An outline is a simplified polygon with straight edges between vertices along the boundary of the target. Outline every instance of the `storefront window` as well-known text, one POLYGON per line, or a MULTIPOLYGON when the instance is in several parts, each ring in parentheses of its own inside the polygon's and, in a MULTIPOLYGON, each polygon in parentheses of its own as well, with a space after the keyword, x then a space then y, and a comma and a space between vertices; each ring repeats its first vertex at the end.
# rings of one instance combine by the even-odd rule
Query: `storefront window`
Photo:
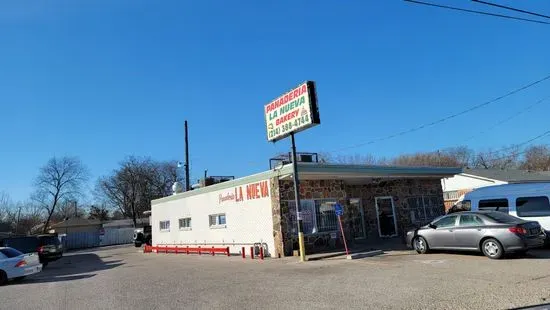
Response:
MULTIPOLYGON (((334 206, 338 200, 336 199, 312 199, 310 200, 301 200, 301 212, 304 234, 313 234, 321 232, 330 232, 338 230, 338 221, 334 210, 334 206)), ((290 230, 295 234, 297 234, 297 218, 295 205, 295 201, 293 200, 287 202, 289 207, 288 216, 290 220, 290 230)))
MULTIPOLYGON (((315 201, 313 200, 301 200, 301 213, 303 226, 303 230, 304 234, 311 234, 316 233, 315 201)), ((288 201, 289 211, 289 217, 292 223, 291 230, 297 234, 297 217, 296 210, 295 205, 296 207, 295 201, 288 201)))
POLYGON ((410 218, 411 222, 417 226, 423 225, 444 214, 445 209, 439 196, 413 196, 406 199, 410 212, 410 218))
POLYGON ((322 200, 315 200, 316 217, 317 223, 318 232, 325 232, 334 231, 338 230, 337 217, 334 210, 334 205, 338 202, 333 199, 324 199, 322 200))

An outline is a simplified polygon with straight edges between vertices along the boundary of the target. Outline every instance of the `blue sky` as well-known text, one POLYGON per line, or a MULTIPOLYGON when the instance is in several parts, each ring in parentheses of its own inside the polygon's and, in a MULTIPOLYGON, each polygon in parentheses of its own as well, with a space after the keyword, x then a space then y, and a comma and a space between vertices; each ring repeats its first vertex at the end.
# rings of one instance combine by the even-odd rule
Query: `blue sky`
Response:
MULTIPOLYGON (((79 156, 92 172, 92 186, 97 177, 109 173, 127 155, 148 156, 161 160, 184 160, 183 121, 189 120, 192 177, 197 180, 206 168, 210 174, 242 176, 267 169, 269 158, 276 153, 290 150, 288 140, 272 144, 266 141, 263 113, 264 104, 305 80, 316 80, 322 124, 296 136, 299 151, 326 152, 378 138, 432 121, 491 99, 550 74, 550 26, 460 13, 397 1, 296 1, 203 1, 87 0, 33 1, 0 1, 0 188, 17 200, 26 199, 32 190, 32 182, 41 166, 52 156, 79 156)), ((436 126, 386 141, 341 152, 335 155, 372 154, 376 156, 388 156, 464 144, 464 140, 550 94, 550 81, 489 106, 436 126)), ((511 121, 469 141, 469 146, 475 149, 497 148, 527 140, 547 130, 550 102, 545 102, 511 121)), ((521 4, 525 8, 550 14, 550 6, 535 1, 521 4)), ((468 1, 447 1, 436 2, 485 9, 468 1)))

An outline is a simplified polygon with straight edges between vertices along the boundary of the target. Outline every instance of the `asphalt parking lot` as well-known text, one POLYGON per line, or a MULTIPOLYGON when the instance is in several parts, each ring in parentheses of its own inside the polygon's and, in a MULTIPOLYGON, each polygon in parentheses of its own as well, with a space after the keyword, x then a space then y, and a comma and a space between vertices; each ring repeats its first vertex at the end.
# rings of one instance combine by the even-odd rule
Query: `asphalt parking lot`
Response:
POLYGON ((144 254, 132 246, 124 246, 69 253, 61 260, 51 264, 42 273, 0 288, 0 309, 211 309, 215 308, 236 309, 343 309, 509 309, 522 306, 550 303, 550 250, 538 250, 526 257, 518 257, 495 261, 479 255, 461 255, 445 253, 418 255, 410 251, 396 251, 380 256, 351 261, 336 259, 300 263, 294 258, 277 259, 260 261, 233 257, 188 256, 181 254, 144 254))

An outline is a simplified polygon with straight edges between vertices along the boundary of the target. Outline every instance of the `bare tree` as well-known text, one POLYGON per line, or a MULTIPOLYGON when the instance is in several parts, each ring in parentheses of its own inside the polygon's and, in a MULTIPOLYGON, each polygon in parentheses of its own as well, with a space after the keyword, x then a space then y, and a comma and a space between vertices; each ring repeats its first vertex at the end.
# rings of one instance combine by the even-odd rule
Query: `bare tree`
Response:
POLYGON ((436 167, 461 167, 462 163, 456 158, 442 151, 432 152, 419 153, 408 155, 401 155, 395 158, 392 162, 394 165, 401 166, 413 166, 436 167))
POLYGON ((474 158, 473 165, 475 168, 490 169, 510 169, 517 168, 519 164, 520 151, 518 147, 511 147, 495 151, 478 152, 474 158))
POLYGON ((9 214, 11 211, 12 207, 12 203, 10 197, 6 192, 2 191, 1 193, 0 191, 0 222, 7 222, 8 220, 9 214))
POLYGON ((109 211, 105 205, 92 205, 90 208, 88 218, 91 219, 96 219, 102 221, 107 221, 109 218, 109 211))
POLYGON ((47 218, 43 230, 45 233, 48 228, 50 221, 60 202, 69 199, 74 199, 82 195, 82 187, 89 177, 88 171, 77 157, 63 157, 61 158, 53 157, 41 168, 38 176, 35 181, 36 191, 32 197, 41 207, 47 211, 47 218))
POLYGON ((5 192, 1 191, 0 194, 0 231, 13 231, 14 217, 15 217, 14 206, 9 195, 5 192))
POLYGON ((371 154, 367 154, 363 155, 364 154, 346 155, 333 155, 329 153, 322 153, 318 155, 320 163, 341 164, 360 165, 387 165, 387 160, 384 158, 378 158, 371 154))
POLYGON ((82 218, 85 216, 85 212, 84 207, 80 205, 78 201, 73 199, 64 199, 58 203, 58 206, 55 211, 51 218, 52 221, 61 221, 65 220, 69 218, 82 218))
POLYGON ((16 205, 18 212, 16 224, 16 233, 27 234, 35 233, 47 230, 47 225, 44 225, 44 210, 43 206, 33 201, 29 201, 25 202, 20 202, 16 205), (41 223, 45 226, 40 226, 41 223))
POLYGON ((539 145, 537 146, 533 146, 528 148, 525 152, 524 158, 521 164, 521 168, 526 170, 537 171, 550 171, 550 148, 546 145, 539 145))
POLYGON ((112 212, 112 214, 111 219, 114 220, 120 220, 125 218, 123 214, 120 210, 116 210, 112 212))
POLYGON ((178 169, 176 161, 165 161, 163 162, 153 162, 150 173, 148 175, 152 177, 151 184, 153 188, 154 193, 152 194, 156 197, 160 197, 167 196, 171 194, 171 188, 174 182, 179 180, 177 172, 178 169))
POLYGON ((163 197, 170 194, 170 187, 176 179, 176 163, 162 162, 156 162, 146 158, 131 157, 121 162, 119 169, 113 171, 111 175, 99 178, 96 191, 103 201, 107 203, 112 207, 119 210, 126 217, 131 217, 135 225, 143 212, 150 209, 150 204, 151 200, 163 197))
POLYGON ((466 146, 456 146, 458 147, 454 147, 448 148, 443 150, 442 153, 446 156, 453 159, 454 161, 458 163, 460 167, 466 167, 470 166, 472 162, 475 155, 474 156, 474 151, 466 146))

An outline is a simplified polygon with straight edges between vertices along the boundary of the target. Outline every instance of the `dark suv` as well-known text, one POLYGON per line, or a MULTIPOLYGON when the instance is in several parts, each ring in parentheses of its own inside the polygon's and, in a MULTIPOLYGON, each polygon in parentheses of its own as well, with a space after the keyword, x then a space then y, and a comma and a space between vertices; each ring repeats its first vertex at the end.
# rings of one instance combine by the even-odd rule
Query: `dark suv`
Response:
POLYGON ((63 251, 63 247, 57 235, 49 234, 43 235, 16 237, 11 237, 0 240, 0 246, 12 247, 24 253, 38 253, 39 259, 45 268, 49 262, 57 260, 62 257, 63 251))
POLYGON ((133 238, 135 246, 140 248, 142 244, 151 245, 152 241, 152 227, 149 225, 147 225, 142 228, 135 229, 133 238))

